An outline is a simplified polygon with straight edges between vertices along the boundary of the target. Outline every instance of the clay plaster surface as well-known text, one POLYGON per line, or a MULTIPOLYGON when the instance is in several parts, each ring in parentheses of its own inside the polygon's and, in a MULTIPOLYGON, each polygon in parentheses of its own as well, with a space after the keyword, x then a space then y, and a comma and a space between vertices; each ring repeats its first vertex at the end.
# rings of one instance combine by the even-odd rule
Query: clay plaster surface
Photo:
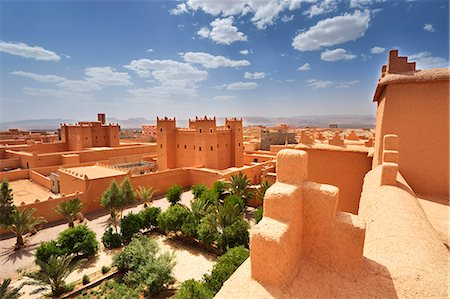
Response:
POLYGON ((30 180, 26 179, 22 179, 10 182, 9 182, 11 190, 13 190, 14 202, 15 206, 20 206, 23 201, 26 204, 30 203, 34 203, 37 198, 41 201, 47 200, 50 196, 54 195, 52 192, 40 185, 35 183, 30 180))

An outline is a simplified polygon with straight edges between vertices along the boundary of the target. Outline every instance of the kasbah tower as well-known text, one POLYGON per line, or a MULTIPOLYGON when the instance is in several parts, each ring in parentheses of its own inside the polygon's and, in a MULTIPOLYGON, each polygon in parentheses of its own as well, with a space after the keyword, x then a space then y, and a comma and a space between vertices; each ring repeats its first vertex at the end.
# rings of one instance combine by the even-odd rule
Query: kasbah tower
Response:
POLYGON ((243 167, 243 142, 242 119, 233 118, 225 119, 225 126, 216 127, 216 118, 210 118, 206 117, 190 119, 188 128, 176 128, 176 118, 157 118, 157 136, 158 170, 163 170, 184 167, 200 167, 214 169, 225 169, 231 167, 243 167))

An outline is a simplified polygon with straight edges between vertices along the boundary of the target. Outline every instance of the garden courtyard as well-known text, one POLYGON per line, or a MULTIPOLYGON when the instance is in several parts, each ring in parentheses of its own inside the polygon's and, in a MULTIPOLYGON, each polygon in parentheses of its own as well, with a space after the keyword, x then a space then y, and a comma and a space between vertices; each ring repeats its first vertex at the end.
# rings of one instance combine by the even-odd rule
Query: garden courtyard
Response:
MULTIPOLYGON (((41 230, 35 235, 28 238, 27 246, 19 251, 13 250, 16 239, 13 236, 0 240, 0 279, 13 278, 12 286, 18 286, 25 279, 16 271, 20 269, 25 269, 29 270, 37 267, 34 262, 35 258, 35 248, 42 242, 56 239, 59 233, 67 228, 67 222, 61 222, 59 224, 47 227, 41 230)), ((151 233, 148 237, 156 240, 162 251, 173 251, 175 255, 176 264, 173 271, 177 284, 190 279, 200 280, 204 274, 209 272, 212 268, 216 259, 215 255, 199 248, 181 241, 172 239, 164 235, 151 233)), ((67 277, 67 283, 78 281, 85 275, 91 276, 96 273, 100 273, 103 266, 110 266, 112 263, 112 256, 121 249, 108 250, 102 246, 97 255, 67 277)), ((84 223, 95 233, 100 244, 101 238, 105 230, 110 225, 110 214, 106 210, 86 214, 84 223)), ((151 205, 153 207, 160 207, 163 211, 170 207, 170 202, 164 197, 154 199, 151 205)), ((21 291, 23 296, 27 298, 40 298, 43 294, 29 295, 37 287, 33 286, 24 286, 21 291)), ((182 192, 181 201, 183 205, 189 206, 193 196, 191 191, 182 192)), ((144 209, 142 204, 124 210, 124 215, 132 212, 136 213, 144 209)))

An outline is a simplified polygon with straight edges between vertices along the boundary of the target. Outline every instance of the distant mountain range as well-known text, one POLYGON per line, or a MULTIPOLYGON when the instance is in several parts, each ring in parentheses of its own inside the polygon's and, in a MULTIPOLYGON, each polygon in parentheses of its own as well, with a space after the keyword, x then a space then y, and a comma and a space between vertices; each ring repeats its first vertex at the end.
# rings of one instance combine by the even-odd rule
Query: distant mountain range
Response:
MULTIPOLYGON (((371 128, 375 126, 375 117, 371 115, 338 115, 316 116, 312 115, 311 116, 277 117, 243 116, 244 126, 262 125, 263 126, 274 126, 280 124, 286 124, 290 126, 301 127, 327 127, 331 124, 336 124, 341 128, 371 128)), ((27 120, 0 122, 0 130, 6 130, 11 128, 15 128, 23 130, 54 130, 58 129, 61 123, 75 123, 79 121, 74 119, 35 119, 31 120, 27 120)), ((113 118, 107 118, 107 122, 112 123, 118 123, 124 129, 141 128, 142 125, 151 125, 155 124, 156 120, 148 120, 144 118, 131 118, 124 120, 113 118)), ((189 120, 177 120, 177 126, 182 127, 187 126, 189 120)), ((224 124, 224 118, 220 117, 217 120, 219 125, 224 124)))

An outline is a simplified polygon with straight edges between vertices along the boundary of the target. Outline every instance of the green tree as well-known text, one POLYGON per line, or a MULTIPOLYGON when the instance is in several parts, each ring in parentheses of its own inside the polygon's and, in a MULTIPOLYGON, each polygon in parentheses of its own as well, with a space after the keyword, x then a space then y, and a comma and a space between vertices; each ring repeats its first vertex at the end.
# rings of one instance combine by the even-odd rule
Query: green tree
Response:
POLYGON ((68 289, 65 280, 84 260, 73 261, 74 256, 70 255, 64 255, 62 256, 51 256, 47 262, 39 260, 36 260, 36 264, 40 267, 37 272, 25 273, 25 276, 31 278, 32 281, 25 283, 29 285, 37 285, 41 287, 32 292, 32 294, 36 294, 40 292, 45 291, 49 285, 53 296, 58 296, 67 291, 68 289))
POLYGON ((214 295, 212 291, 207 287, 205 283, 200 282, 193 279, 189 279, 191 280, 184 281, 181 286, 179 290, 172 299, 193 299, 191 298, 200 299, 212 299, 214 295))
POLYGON ((111 183, 110 187, 102 194, 101 201, 102 206, 110 210, 111 220, 117 234, 117 219, 121 210, 123 205, 122 201, 122 197, 120 188, 118 184, 114 179, 111 183))
POLYGON ((122 181, 121 188, 122 202, 122 206, 121 213, 127 206, 135 204, 137 200, 137 195, 135 191, 134 191, 130 180, 128 176, 122 181))
POLYGON ((24 242, 23 235, 24 235, 32 231, 38 226, 46 223, 43 217, 34 217, 33 215, 36 210, 35 208, 31 209, 17 210, 12 214, 12 223, 6 227, 8 229, 16 235, 16 243, 15 248, 16 250, 20 249, 24 246, 24 242))
POLYGON ((249 187, 251 183, 251 181, 241 172, 240 171, 238 175, 232 175, 231 177, 229 187, 230 185, 230 190, 231 194, 236 195, 243 199, 245 204, 249 198, 250 194, 249 187))
POLYGON ((9 188, 9 184, 7 180, 3 180, 0 189, 0 226, 6 227, 11 224, 13 219, 12 218, 16 208, 13 202, 13 198, 12 189, 9 188))
POLYGON ((21 295, 20 291, 23 286, 23 284, 18 287, 14 288, 10 287, 11 280, 12 279, 8 278, 4 280, 3 280, 0 286, 0 299, 18 299, 21 295))
POLYGON ((217 195, 220 200, 224 200, 227 195, 228 192, 229 184, 223 181, 216 181, 213 186, 213 189, 214 191, 217 195))
POLYGON ((74 198, 67 201, 64 201, 59 204, 55 209, 55 211, 63 216, 68 222, 69 227, 74 227, 74 222, 76 219, 78 214, 83 210, 84 206, 80 200, 79 198, 74 198))
POLYGON ((144 202, 144 207, 147 208, 149 203, 151 202, 156 190, 153 190, 153 187, 147 188, 140 186, 139 185, 138 195, 141 201, 144 202))
POLYGON ((193 185, 191 188, 191 190, 194 196, 194 200, 195 199, 199 198, 202 194, 203 192, 207 190, 206 186, 202 184, 196 184, 198 185, 193 185))
POLYGON ((174 184, 168 190, 166 194, 166 196, 168 200, 171 204, 172 206, 179 202, 181 200, 182 188, 181 186, 174 184))
POLYGON ((260 183, 260 188, 258 189, 257 190, 255 194, 256 198, 261 201, 264 201, 264 197, 267 190, 270 188, 271 184, 267 181, 260 183))

